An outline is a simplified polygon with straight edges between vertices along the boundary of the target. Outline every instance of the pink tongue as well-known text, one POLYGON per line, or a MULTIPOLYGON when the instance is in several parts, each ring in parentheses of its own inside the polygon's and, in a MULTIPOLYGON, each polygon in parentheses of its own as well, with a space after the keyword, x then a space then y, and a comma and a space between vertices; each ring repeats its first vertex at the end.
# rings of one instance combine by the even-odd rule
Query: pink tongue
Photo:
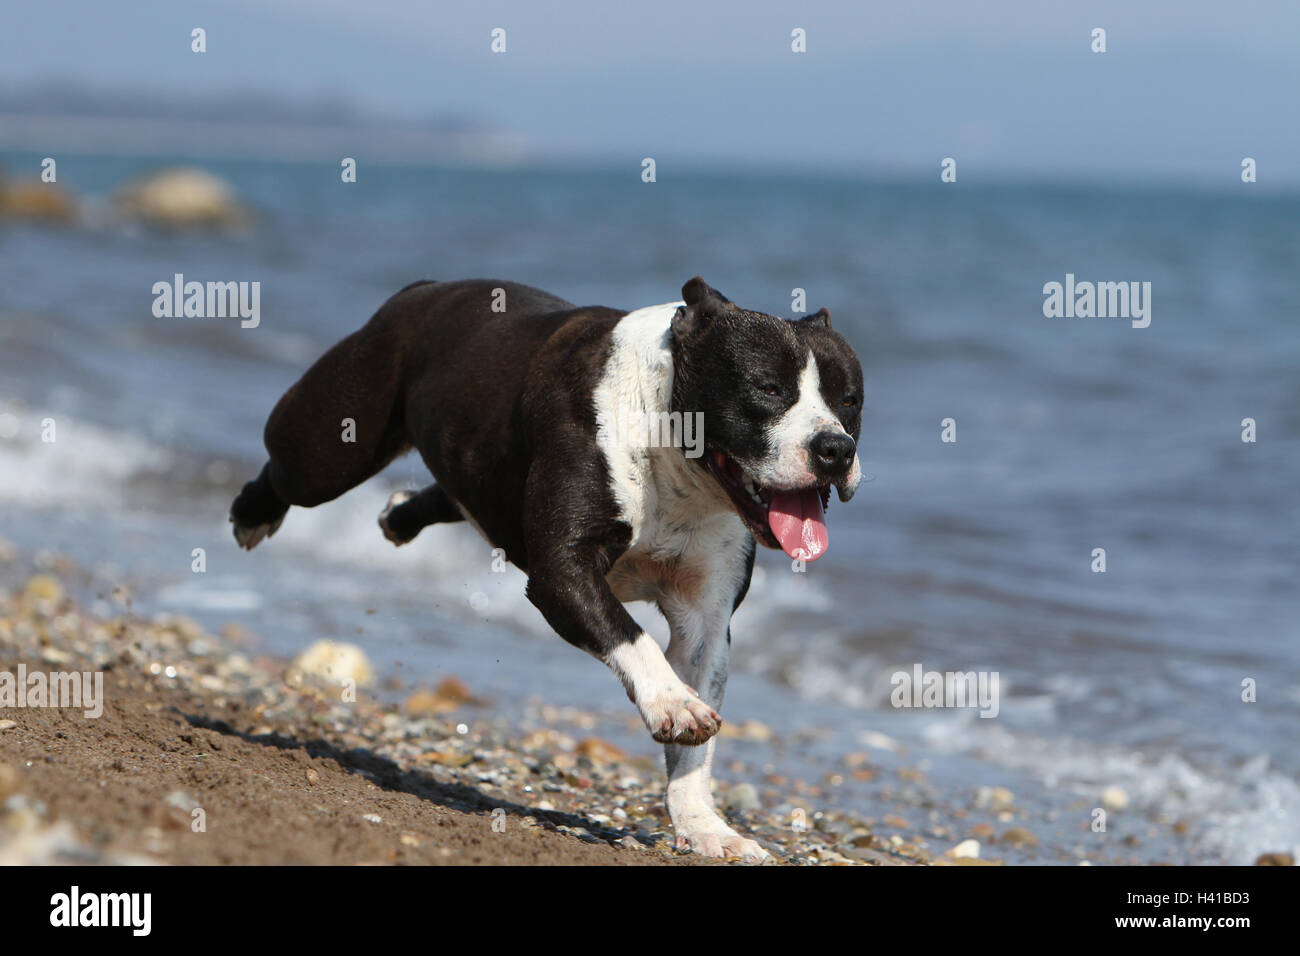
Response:
POLYGON ((772 492, 769 508, 769 526, 785 553, 793 558, 814 561, 826 551, 829 540, 819 493, 815 488, 799 492, 772 492))

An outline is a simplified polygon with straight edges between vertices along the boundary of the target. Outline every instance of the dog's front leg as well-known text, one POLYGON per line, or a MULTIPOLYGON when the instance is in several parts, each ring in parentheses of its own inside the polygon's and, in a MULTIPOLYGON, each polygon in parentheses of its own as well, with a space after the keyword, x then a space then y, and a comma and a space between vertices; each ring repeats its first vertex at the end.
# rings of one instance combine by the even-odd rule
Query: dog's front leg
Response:
POLYGON ((527 595, 561 637, 607 664, 617 675, 655 740, 690 745, 702 745, 717 733, 722 718, 678 677, 653 638, 645 633, 616 598, 596 569, 596 560, 571 554, 551 556, 529 579, 527 595))
MULTIPOLYGON (((665 747, 668 780, 666 801, 678 848, 689 849, 708 857, 739 857, 752 861, 761 861, 769 855, 755 840, 743 837, 728 825, 715 809, 711 786, 711 771, 716 737, 702 746, 683 746, 668 743, 665 747)), ((671 636, 667 657, 676 673, 699 691, 703 700, 712 708, 719 709, 725 692, 730 641, 729 624, 733 597, 722 594, 711 608, 701 608, 696 603, 666 598, 659 603, 670 625, 671 636)))
MULTIPOLYGON (((663 743, 702 744, 717 733, 722 718, 679 678, 652 637, 638 625, 612 591, 606 576, 626 551, 632 535, 628 523, 593 510, 593 488, 599 488, 606 479, 598 468, 584 473, 582 464, 565 457, 555 457, 536 463, 529 476, 525 508, 525 527, 529 572, 527 596, 561 637, 605 663, 619 678, 654 739, 663 743)), ((561 448, 572 441, 572 435, 543 433, 538 439, 539 444, 561 448)))

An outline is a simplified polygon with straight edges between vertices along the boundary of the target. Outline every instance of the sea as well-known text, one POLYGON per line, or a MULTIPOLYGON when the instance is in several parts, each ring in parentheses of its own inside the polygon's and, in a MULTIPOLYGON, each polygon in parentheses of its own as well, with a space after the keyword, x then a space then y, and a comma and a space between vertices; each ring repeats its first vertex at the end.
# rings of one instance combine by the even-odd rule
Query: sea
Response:
MULTIPOLYGON (((484 170, 362 164, 352 184, 331 163, 204 161, 256 214, 239 233, 164 233, 114 221, 107 199, 121 185, 167 163, 155 157, 68 155, 58 161, 59 184, 85 201, 86 221, 75 227, 0 222, 0 536, 32 563, 68 557, 84 570, 92 601, 126 588, 137 611, 187 614, 214 628, 238 624, 271 651, 291 655, 321 637, 361 644, 381 672, 421 687, 455 674, 505 716, 537 701, 609 714, 607 736, 640 755, 657 753, 609 671, 557 638, 525 598, 523 574, 494 566, 490 548, 467 524, 431 527, 401 550, 383 540, 375 521, 390 492, 430 481, 415 454, 340 499, 311 510, 293 509, 277 535, 248 554, 235 547, 226 518, 231 498, 265 461, 260 431, 277 398, 324 349, 365 322, 386 297, 412 280, 499 277, 538 286, 574 302, 630 309, 674 300, 697 273, 744 307, 787 316, 824 307, 861 356, 867 384, 859 454, 866 478, 853 502, 829 505, 829 553, 800 569, 778 551, 761 551, 748 597, 733 619, 732 678, 723 717, 766 724, 775 741, 722 740, 717 771, 725 784, 789 773, 817 784, 809 809, 844 808, 873 819, 887 811, 956 839, 971 820, 1025 824, 1040 842, 992 851, 1015 862, 1251 863, 1259 853, 1300 851, 1300 196, 1155 184, 939 183, 848 176, 699 170, 642 181, 639 169, 535 168, 484 170), (260 319, 155 317, 153 286, 180 274, 188 281, 260 282, 260 319), (1047 316, 1045 285, 1069 282, 1150 282, 1145 328, 1125 318, 1047 316), (927 672, 996 675, 996 712, 976 706, 901 706, 900 675, 927 672), (852 774, 863 758, 882 773, 852 774)), ((0 151, 0 169, 37 171, 40 155, 0 151)), ((633 615, 662 639, 667 632, 653 606, 634 605, 633 615)))

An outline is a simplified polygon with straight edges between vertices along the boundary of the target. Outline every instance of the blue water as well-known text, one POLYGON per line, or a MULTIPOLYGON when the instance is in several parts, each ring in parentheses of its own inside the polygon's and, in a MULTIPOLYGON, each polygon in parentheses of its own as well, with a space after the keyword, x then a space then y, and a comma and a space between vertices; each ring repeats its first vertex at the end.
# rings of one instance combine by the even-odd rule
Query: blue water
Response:
MULTIPOLYGON (((60 550, 134 586, 142 601, 220 621, 238 619, 287 652, 318 636, 360 639, 377 658, 415 675, 454 671, 502 695, 627 709, 616 683, 552 636, 522 595, 520 576, 492 574, 487 548, 463 527, 432 529, 398 552, 381 539, 373 521, 389 490, 427 480, 415 456, 334 504, 291 515, 273 542, 248 555, 236 552, 224 522, 229 498, 261 465, 260 428, 276 398, 324 348, 362 323, 391 291, 417 278, 503 277, 540 286, 576 302, 629 308, 676 299, 682 282, 697 273, 744 306, 788 315, 796 286, 857 346, 868 379, 861 456, 870 479, 850 505, 831 502, 829 555, 800 576, 779 553, 762 553, 755 587, 735 622, 735 693, 748 716, 831 728, 825 759, 872 727, 889 733, 959 789, 1016 780, 1017 797, 1044 817, 1115 784, 1130 792, 1133 819, 1190 824, 1186 840, 1146 839, 1138 858, 1249 862, 1255 853, 1299 846, 1300 581, 1300 468, 1300 200, 1291 196, 1009 185, 996 187, 692 174, 645 184, 626 172, 474 172, 362 165, 357 183, 344 185, 332 165, 206 163, 259 212, 246 236, 165 236, 103 223, 107 193, 154 164, 122 158, 62 157, 59 182, 90 201, 92 225, 69 229, 0 225, 0 408, 18 434, 0 436, 0 533, 27 551, 60 550), (889 676, 918 662, 936 671, 997 670, 1003 691, 998 719, 981 721, 969 711, 894 711, 889 676), (155 319, 151 286, 180 272, 188 279, 261 281, 261 326, 243 330, 236 319, 155 319), (1081 280, 1151 282, 1151 327, 1135 330, 1127 320, 1044 318, 1042 286, 1069 273, 1081 280), (207 575, 189 573, 191 548, 207 549, 207 575), (58 442, 40 442, 40 419, 57 420, 58 442), (1244 417, 1256 419, 1258 442, 1240 441, 1244 417), (939 441, 944 418, 956 419, 957 442, 939 441), (1257 680, 1257 701, 1241 702, 1242 679, 1257 680), (1096 547, 1106 549, 1106 574, 1089 570, 1096 547)), ((39 157, 0 153, 0 167, 34 169, 39 157)), ((846 789, 839 799, 869 811, 869 796, 846 789)))

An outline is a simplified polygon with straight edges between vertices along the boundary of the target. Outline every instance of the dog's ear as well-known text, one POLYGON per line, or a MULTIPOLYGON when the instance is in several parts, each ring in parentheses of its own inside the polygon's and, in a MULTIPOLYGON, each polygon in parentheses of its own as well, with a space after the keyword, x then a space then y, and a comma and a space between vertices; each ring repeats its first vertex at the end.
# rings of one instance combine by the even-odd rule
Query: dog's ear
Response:
POLYGON ((821 308, 817 312, 797 321, 808 324, 812 326, 821 326, 828 329, 831 328, 830 313, 826 308, 821 308))
POLYGON ((687 306, 694 307, 700 315, 715 315, 721 312, 736 310, 734 304, 723 294, 709 286, 700 276, 696 276, 685 283, 682 289, 682 297, 687 306))
POLYGON ((711 319, 728 312, 735 311, 735 306, 721 293, 711 287, 700 277, 696 276, 688 281, 682 288, 682 297, 686 305, 678 308, 671 322, 673 334, 679 339, 690 335, 702 329, 711 319))
POLYGON ((698 330, 703 327, 705 321, 697 314, 694 306, 679 306, 676 311, 671 321, 671 331, 674 337, 680 341, 688 337, 698 330))

